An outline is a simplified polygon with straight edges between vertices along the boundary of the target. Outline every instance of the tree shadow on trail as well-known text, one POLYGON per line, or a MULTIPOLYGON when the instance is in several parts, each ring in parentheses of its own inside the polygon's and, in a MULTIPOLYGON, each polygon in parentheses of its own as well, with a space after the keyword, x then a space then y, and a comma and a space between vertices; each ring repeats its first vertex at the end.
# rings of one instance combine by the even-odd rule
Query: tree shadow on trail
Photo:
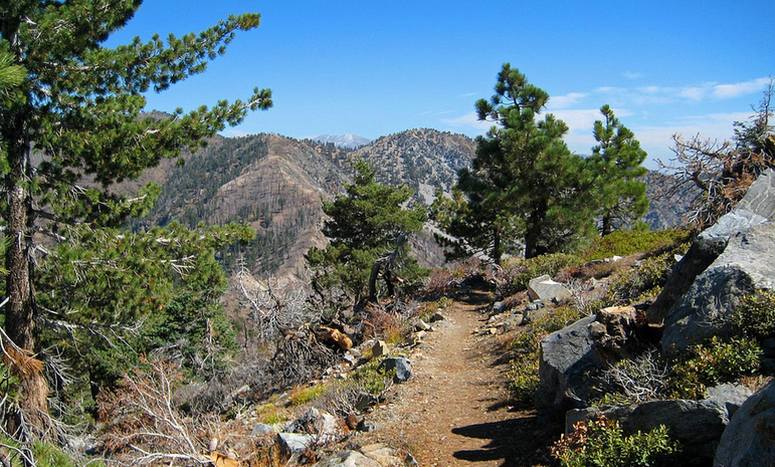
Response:
POLYGON ((531 465, 544 460, 545 454, 543 450, 548 444, 551 437, 551 427, 547 427, 544 420, 540 420, 534 415, 527 415, 519 418, 515 418, 498 422, 475 424, 453 428, 452 433, 471 438, 490 440, 480 449, 456 451, 453 455, 456 459, 472 462, 480 462, 503 461, 500 465, 505 467, 531 465))

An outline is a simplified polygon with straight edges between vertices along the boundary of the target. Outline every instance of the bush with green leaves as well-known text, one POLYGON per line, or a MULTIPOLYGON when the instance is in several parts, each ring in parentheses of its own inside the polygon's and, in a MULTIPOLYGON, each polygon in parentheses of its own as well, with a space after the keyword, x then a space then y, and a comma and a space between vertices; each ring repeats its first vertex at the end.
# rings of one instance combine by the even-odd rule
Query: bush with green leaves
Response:
POLYGON ((745 296, 733 312, 732 321, 737 331, 746 336, 760 339, 775 336, 775 292, 767 290, 761 290, 752 294, 745 296))
POLYGON ((644 253, 667 248, 679 242, 687 241, 689 235, 687 231, 679 229, 655 230, 656 231, 640 228, 634 228, 627 230, 618 230, 596 239, 588 246, 579 252, 579 256, 585 260, 589 261, 617 256, 625 256, 637 253, 644 253))
POLYGON ((692 347, 689 356, 673 364, 668 382, 674 396, 680 398, 703 399, 706 395, 706 389, 717 384, 738 381, 742 376, 755 374, 760 368, 762 350, 759 344, 754 339, 743 337, 725 341, 714 335, 707 343, 692 347))
POLYGON ((679 452, 679 444, 670 438, 667 428, 663 425, 644 433, 639 431, 627 436, 616 421, 600 418, 602 419, 577 423, 571 435, 565 435, 552 446, 550 454, 564 467, 626 467, 637 466, 644 467, 655 466, 667 461, 670 456, 679 452))
POLYGON ((409 253, 408 235, 421 229, 426 218, 425 209, 419 206, 405 208, 412 195, 411 189, 406 186, 389 186, 376 181, 374 168, 363 161, 356 161, 355 166, 356 174, 353 182, 346 187, 345 193, 324 204, 322 209, 329 218, 324 224, 323 232, 330 242, 325 249, 314 247, 308 251, 306 258, 311 270, 313 289, 325 304, 344 307, 359 303, 364 300, 377 301, 377 272, 384 280, 384 294, 390 296, 404 289, 417 286, 427 273, 409 253))
POLYGON ((639 266, 617 272, 613 275, 609 284, 605 301, 611 305, 626 305, 655 295, 654 289, 663 286, 676 261, 672 251, 644 259, 639 266))

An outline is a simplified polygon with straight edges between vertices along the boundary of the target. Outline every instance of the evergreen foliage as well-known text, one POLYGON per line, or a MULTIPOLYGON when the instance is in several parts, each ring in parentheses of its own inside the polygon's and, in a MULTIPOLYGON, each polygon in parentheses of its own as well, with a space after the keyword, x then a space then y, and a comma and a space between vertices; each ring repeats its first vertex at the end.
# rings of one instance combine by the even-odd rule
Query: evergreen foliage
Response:
MULTIPOLYGON (((3 278, 8 300, 3 312, 6 345, 18 346, 19 352, 42 357, 50 375, 55 356, 68 355, 75 370, 88 370, 93 390, 109 383, 139 355, 163 344, 186 342, 175 349, 195 368, 218 366, 204 355, 203 336, 228 347, 229 330, 217 305, 217 294, 223 290, 224 278, 215 261, 215 252, 229 243, 250 237, 250 232, 238 227, 184 229, 178 225, 130 233, 119 230, 128 217, 146 213, 158 196, 159 189, 149 184, 134 197, 123 197, 110 189, 111 184, 133 179, 162 160, 201 147, 205 138, 241 121, 248 111, 271 107, 271 91, 257 88, 246 101, 220 101, 212 107, 202 106, 187 113, 180 109, 167 116, 144 113, 146 91, 162 91, 190 76, 205 71, 208 62, 224 52, 237 33, 258 27, 259 14, 232 16, 198 34, 154 36, 147 42, 135 37, 129 44, 112 48, 104 46, 106 39, 130 20, 142 2, 137 0, 82 0, 67 2, 23 0, 1 3, 0 14, 0 94, 4 110, 0 116, 0 165, 2 169, 4 256, 7 273, 3 278)), ((23 371, 16 360, 9 365, 19 378, 19 417, 10 417, 11 428, 24 419, 26 437, 34 439, 46 433, 49 385, 42 371, 23 371)), ((53 377, 54 389, 66 379, 53 377)))
POLYGON ((329 219, 324 223, 323 232, 330 242, 325 249, 311 248, 306 257, 313 274, 313 288, 329 302, 335 302, 343 298, 350 304, 361 302, 363 298, 375 299, 369 284, 375 265, 381 261, 387 264, 381 270, 388 296, 392 294, 394 285, 399 281, 407 285, 413 284, 425 273, 409 254, 408 235, 420 230, 426 217, 425 210, 419 206, 408 208, 404 207, 413 194, 407 186, 393 187, 376 182, 374 169, 361 160, 355 163, 356 174, 353 182, 346 187, 345 193, 324 204, 323 209, 329 219), (336 297, 340 291, 344 297, 336 297))
POLYGON ((506 63, 498 75, 494 95, 489 101, 482 99, 475 103, 479 120, 490 120, 495 123, 486 136, 477 138, 477 152, 471 170, 461 170, 457 187, 465 196, 462 205, 442 226, 453 236, 464 239, 468 247, 484 251, 498 264, 504 251, 504 238, 512 238, 517 231, 524 237, 525 256, 529 258, 568 247, 575 240, 588 234, 591 228, 593 199, 590 189, 592 178, 584 159, 570 152, 562 139, 568 130, 564 122, 549 114, 539 118, 549 98, 545 91, 529 83, 523 74, 506 63))
POLYGON ((649 210, 645 184, 640 179, 648 171, 641 165, 647 155, 631 131, 622 125, 609 106, 605 105, 599 110, 605 119, 594 123, 594 136, 597 143, 588 161, 594 176, 594 190, 597 197, 596 203, 600 220, 600 234, 606 235, 619 228, 630 225, 644 215, 649 210))

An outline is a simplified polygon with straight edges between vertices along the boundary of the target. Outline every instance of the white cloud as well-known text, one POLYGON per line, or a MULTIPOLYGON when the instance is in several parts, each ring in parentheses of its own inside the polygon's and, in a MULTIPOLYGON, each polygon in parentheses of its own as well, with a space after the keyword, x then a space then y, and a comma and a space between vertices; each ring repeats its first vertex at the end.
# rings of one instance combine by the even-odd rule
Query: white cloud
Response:
POLYGON ((737 97, 742 95, 746 95, 761 91, 770 82, 770 78, 763 77, 756 79, 742 82, 727 84, 720 84, 713 86, 712 91, 713 96, 720 99, 737 97))
POLYGON ((585 98, 589 94, 578 92, 572 92, 564 95, 550 96, 549 101, 549 105, 555 108, 560 109, 569 107, 574 105, 578 103, 585 98))

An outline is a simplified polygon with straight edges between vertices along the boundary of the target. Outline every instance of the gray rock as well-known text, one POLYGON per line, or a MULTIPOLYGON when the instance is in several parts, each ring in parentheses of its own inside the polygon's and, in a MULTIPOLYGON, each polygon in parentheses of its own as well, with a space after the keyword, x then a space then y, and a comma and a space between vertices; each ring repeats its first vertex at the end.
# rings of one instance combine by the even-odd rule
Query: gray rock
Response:
POLYGON ((655 400, 632 406, 614 406, 601 409, 591 408, 572 410, 566 413, 566 429, 568 433, 576 422, 589 420, 602 416, 612 420, 618 420, 625 433, 646 432, 663 425, 667 427, 672 437, 680 442, 682 447, 682 456, 687 465, 707 465, 713 457, 715 450, 725 426, 729 421, 727 410, 716 402, 708 400, 699 401, 693 400, 655 400))
POLYGON ((313 445, 315 441, 315 437, 309 434, 289 433, 284 432, 282 433, 278 433, 277 437, 281 450, 289 456, 302 453, 309 447, 313 445))
POLYGON ((539 368, 539 376, 540 380, 537 395, 537 402, 540 407, 559 410, 583 407, 589 394, 589 382, 587 374, 590 370, 602 367, 604 362, 594 345, 588 326, 596 320, 593 314, 545 337, 541 343, 541 356, 539 368))
POLYGON ((571 293, 563 284, 553 281, 551 277, 547 275, 544 275, 530 280, 528 286, 528 294, 532 300, 540 300, 543 302, 551 301, 558 302, 567 299, 571 297, 571 293))
POLYGON ((380 366, 388 371, 395 370, 395 374, 394 381, 398 383, 404 382, 410 379, 413 373, 411 364, 409 360, 403 357, 391 357, 383 360, 380 366))
POLYGON ((357 426, 357 430, 363 432, 372 432, 377 430, 378 426, 375 422, 366 420, 361 420, 357 426))
POLYGON ((431 326, 423 321, 422 319, 418 319, 414 326, 416 331, 429 331, 431 328, 431 326))
POLYGON ((715 225, 707 229, 696 238, 689 250, 676 265, 662 291, 646 313, 650 323, 661 323, 680 299, 689 289, 697 277, 711 265, 724 251, 730 238, 739 233, 743 233, 758 225, 775 220, 775 171, 770 169, 760 175, 734 210, 721 217, 715 225))
POLYGON ((296 433, 303 433, 315 435, 324 442, 334 441, 343 434, 342 426, 337 417, 313 407, 308 409, 298 418, 292 422, 286 427, 286 431, 296 433))
POLYGON ((775 464, 775 382, 771 382, 747 400, 736 412, 722 434, 714 460, 714 465, 718 467, 735 467, 769 465, 775 464))
POLYGON ((276 433, 275 429, 270 425, 262 423, 257 423, 253 428, 251 432, 251 436, 264 436, 276 433))
POLYGON ((505 303, 502 301, 497 301, 493 303, 492 308, 493 312, 497 313, 501 313, 506 310, 505 309, 505 303))
POLYGON ((326 459, 322 460, 315 464, 316 466, 323 467, 381 467, 381 464, 375 460, 371 459, 358 451, 351 450, 347 450, 338 453, 326 459))
POLYGON ((725 383, 707 389, 707 400, 713 401, 725 408, 731 418, 736 411, 753 393, 751 389, 741 384, 729 383, 725 383))
POLYGON ((665 320, 665 328, 662 340, 663 351, 676 352, 703 341, 712 336, 728 337, 732 334, 731 315, 743 296, 752 292, 756 289, 773 289, 775 285, 775 224, 768 223, 751 228, 747 232, 738 234, 732 238, 724 251, 703 273, 699 275, 686 293, 669 312, 665 320))
POLYGON ((540 300, 535 300, 527 305, 527 309, 531 311, 535 311, 539 309, 544 308, 544 303, 540 300))

